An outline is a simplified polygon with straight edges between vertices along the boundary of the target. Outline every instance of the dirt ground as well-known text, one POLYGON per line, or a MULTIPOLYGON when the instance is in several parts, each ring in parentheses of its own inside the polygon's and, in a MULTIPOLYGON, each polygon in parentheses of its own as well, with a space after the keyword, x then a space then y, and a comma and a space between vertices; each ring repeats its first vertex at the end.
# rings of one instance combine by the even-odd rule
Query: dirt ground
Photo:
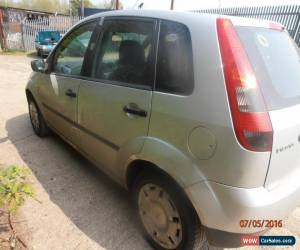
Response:
MULTIPOLYGON (((28 245, 30 249, 44 250, 82 250, 104 249, 111 250, 151 250, 141 235, 136 222, 136 216, 132 210, 128 193, 115 184, 107 177, 99 171, 56 136, 52 136, 45 139, 41 139, 34 135, 32 130, 27 112, 27 105, 24 90, 26 83, 31 71, 30 62, 32 58, 24 56, 6 56, 0 55, 0 165, 8 165, 15 164, 27 166, 32 170, 33 174, 31 180, 36 192, 36 196, 42 203, 29 199, 20 210, 20 214, 15 221, 21 237, 28 245)), ((285 235, 293 235, 297 237, 298 243, 293 249, 300 249, 300 206, 284 222, 284 228, 271 230, 270 234, 285 235)))

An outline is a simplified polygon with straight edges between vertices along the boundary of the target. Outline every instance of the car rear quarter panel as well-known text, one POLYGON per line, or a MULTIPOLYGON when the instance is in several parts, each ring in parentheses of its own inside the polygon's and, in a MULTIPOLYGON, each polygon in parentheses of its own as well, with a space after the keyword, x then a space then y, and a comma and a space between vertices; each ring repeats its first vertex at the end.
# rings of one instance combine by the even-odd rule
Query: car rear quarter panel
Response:
MULTIPOLYGON (((173 167, 169 167, 168 170, 172 176, 176 175, 176 171, 180 168, 187 170, 183 173, 194 178, 186 178, 186 185, 189 185, 197 179, 199 181, 205 179, 232 186, 250 188, 262 186, 264 183, 269 163, 270 153, 259 153, 247 151, 240 146, 236 138, 234 133, 226 91, 216 29, 215 17, 203 15, 197 21, 186 19, 182 21, 190 29, 192 41, 193 53, 195 86, 194 91, 190 96, 183 96, 158 92, 153 92, 152 111, 149 132, 149 136, 163 141, 165 145, 171 145, 188 158, 192 164, 196 164, 200 170, 193 173, 188 173, 188 171, 194 171, 193 168, 187 168, 183 165, 178 166, 176 160, 173 167), (209 159, 197 159, 190 151, 188 145, 188 138, 192 130, 200 126, 206 128, 215 136, 216 140, 215 151, 209 159)), ((201 140, 201 135, 199 138, 199 148, 203 147, 201 140)), ((168 157, 177 157, 174 155, 168 155, 168 157)))

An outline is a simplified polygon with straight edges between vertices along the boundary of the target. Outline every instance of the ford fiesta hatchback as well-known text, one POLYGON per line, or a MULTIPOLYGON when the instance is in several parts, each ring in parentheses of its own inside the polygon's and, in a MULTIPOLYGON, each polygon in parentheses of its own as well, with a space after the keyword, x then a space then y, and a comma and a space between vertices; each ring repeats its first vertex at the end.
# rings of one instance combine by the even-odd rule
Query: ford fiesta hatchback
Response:
POLYGON ((58 134, 80 152, 133 194, 137 210, 145 236, 155 249, 199 249, 208 245, 235 247, 239 245, 241 235, 265 232, 269 225, 244 227, 243 221, 249 220, 277 222, 290 213, 300 202, 300 62, 299 50, 283 27, 278 23, 203 14, 162 11, 115 11, 92 16, 75 25, 58 43, 45 62, 39 59, 32 62, 33 73, 26 88, 31 123, 36 134, 43 138, 51 130, 58 134))

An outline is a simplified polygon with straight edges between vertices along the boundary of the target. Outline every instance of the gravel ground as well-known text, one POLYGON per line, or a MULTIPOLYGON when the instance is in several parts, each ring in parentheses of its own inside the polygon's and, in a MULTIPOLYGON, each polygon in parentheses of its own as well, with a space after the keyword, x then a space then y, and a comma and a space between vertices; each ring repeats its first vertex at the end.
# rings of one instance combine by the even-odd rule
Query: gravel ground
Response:
MULTIPOLYGON (((50 249, 57 250, 103 249, 114 250, 147 250, 151 249, 141 236, 136 221, 136 216, 132 210, 128 193, 120 188, 56 136, 52 136, 42 140, 33 134, 27 112, 27 105, 24 90, 26 82, 31 72, 30 65, 31 58, 24 56, 0 56, 0 165, 7 165, 16 164, 28 166, 34 172, 31 180, 36 192, 36 196, 42 203, 32 200, 28 200, 20 211, 17 223, 20 234, 27 243, 31 249, 46 250, 50 249)), ((284 222, 284 228, 271 230, 270 234, 285 235, 295 235, 300 243, 300 208, 298 207, 284 222)), ((293 249, 300 249, 299 243, 293 249)))

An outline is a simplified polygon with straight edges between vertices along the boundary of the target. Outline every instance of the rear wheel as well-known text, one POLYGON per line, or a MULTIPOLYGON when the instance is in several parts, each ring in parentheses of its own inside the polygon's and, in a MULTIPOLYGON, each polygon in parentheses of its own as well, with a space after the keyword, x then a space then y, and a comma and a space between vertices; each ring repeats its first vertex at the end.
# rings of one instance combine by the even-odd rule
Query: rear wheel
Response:
POLYGON ((40 137, 44 137, 48 135, 49 133, 49 128, 48 128, 44 119, 40 111, 37 106, 35 101, 31 98, 28 100, 29 112, 30 119, 34 132, 40 137))
POLYGON ((143 172, 137 179, 134 188, 134 194, 136 206, 144 233, 146 238, 153 247, 158 250, 191 250, 208 249, 208 244, 197 215, 181 188, 171 179, 167 176, 156 174, 149 172, 143 172))

